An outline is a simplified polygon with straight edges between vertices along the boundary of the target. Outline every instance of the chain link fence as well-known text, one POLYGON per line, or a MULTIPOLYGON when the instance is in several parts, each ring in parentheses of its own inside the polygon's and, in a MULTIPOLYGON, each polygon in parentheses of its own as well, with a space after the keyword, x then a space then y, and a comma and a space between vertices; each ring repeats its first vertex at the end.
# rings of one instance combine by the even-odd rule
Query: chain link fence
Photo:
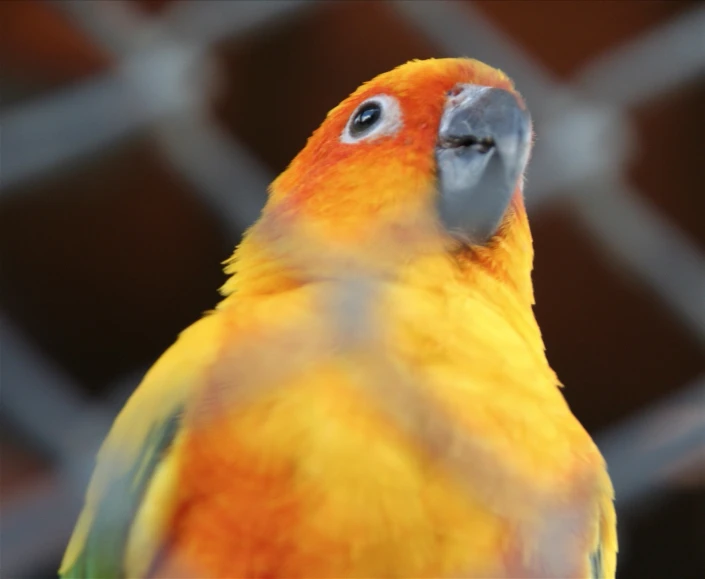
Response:
MULTIPOLYGON (((705 348, 705 257, 686 235, 635 191, 624 171, 636 148, 630 109, 702 76, 705 70, 705 9, 700 5, 591 62, 568 82, 556 78, 470 3, 419 0, 387 3, 396 16, 448 55, 470 55, 507 71, 525 96, 542 133, 530 169, 526 193, 530 214, 537 214, 560 198, 580 220, 605 256, 649 288, 705 348)), ((218 62, 212 58, 212 46, 226 39, 259 32, 276 22, 282 25, 320 7, 319 3, 299 1, 179 1, 156 15, 145 14, 132 2, 68 0, 54 3, 115 62, 109 71, 58 92, 0 109, 1 153, 0 200, 23 190, 18 184, 43 176, 137 131, 148 130, 178 174, 190 183, 200 202, 212 211, 233 243, 256 218, 264 202, 266 187, 273 176, 253 152, 223 129, 209 114, 210 96, 218 82, 218 62)), ((0 320, 2 353, 2 415, 58 467, 53 474, 17 496, 3 500, 0 572, 4 578, 25 577, 53 562, 62 549, 80 506, 96 448, 125 397, 141 379, 142 367, 106 389, 109 394, 99 401, 91 400, 26 338, 22 330, 5 317, 0 320)), ((705 453, 705 376, 683 386, 675 395, 596 436, 607 459, 622 513, 657 495, 684 460, 705 453), (679 428, 663 429, 664 422, 679 428)))

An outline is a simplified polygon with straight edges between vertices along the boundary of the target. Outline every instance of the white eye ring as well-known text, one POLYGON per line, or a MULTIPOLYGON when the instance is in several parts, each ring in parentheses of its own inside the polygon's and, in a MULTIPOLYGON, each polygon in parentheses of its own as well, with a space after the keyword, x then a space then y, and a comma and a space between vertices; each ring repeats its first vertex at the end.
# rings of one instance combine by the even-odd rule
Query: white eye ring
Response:
POLYGON ((390 136, 397 133, 403 125, 401 110, 397 98, 384 94, 380 94, 366 100, 359 105, 348 121, 340 137, 340 143, 354 144, 364 141, 373 140, 385 136, 390 136), (374 108, 378 108, 377 116, 368 128, 356 126, 360 124, 359 114, 374 108))

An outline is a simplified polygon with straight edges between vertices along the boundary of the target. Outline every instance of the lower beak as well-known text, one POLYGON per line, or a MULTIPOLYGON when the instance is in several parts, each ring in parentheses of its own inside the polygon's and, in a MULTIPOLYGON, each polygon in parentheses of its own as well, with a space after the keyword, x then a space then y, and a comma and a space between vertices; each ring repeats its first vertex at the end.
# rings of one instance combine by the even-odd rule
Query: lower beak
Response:
POLYGON ((436 153, 439 187, 439 216, 449 232, 459 234, 472 244, 484 244, 494 236, 502 221, 515 189, 519 184, 529 156, 531 133, 531 121, 529 113, 520 103, 515 95, 502 89, 472 85, 459 85, 448 100, 440 123, 436 153))

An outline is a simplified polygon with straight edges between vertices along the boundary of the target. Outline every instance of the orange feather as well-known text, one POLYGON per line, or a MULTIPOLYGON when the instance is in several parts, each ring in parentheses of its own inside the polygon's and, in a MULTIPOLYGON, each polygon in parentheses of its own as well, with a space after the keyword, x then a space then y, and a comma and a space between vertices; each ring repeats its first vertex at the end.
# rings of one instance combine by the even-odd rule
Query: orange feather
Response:
MULTIPOLYGON (((274 181, 262 217, 246 236, 225 269, 230 275, 219 307, 166 353, 129 403, 132 417, 173 376, 184 373, 176 357, 193 356, 188 388, 179 390, 185 409, 178 434, 139 509, 131 534, 127 570, 151 569, 150 576, 294 578, 333 577, 590 577, 599 561, 601 577, 615 577, 616 540, 612 489, 600 453, 568 408, 549 365, 532 308, 532 242, 519 181, 499 231, 486 246, 470 246, 440 229, 433 205, 437 193, 434 148, 446 96, 459 82, 515 90, 504 73, 468 58, 410 62, 363 85, 330 113, 287 170, 274 181), (350 116, 365 99, 382 93, 398 99, 404 126, 395 134, 349 146, 338 140, 350 116), (159 536, 158 549, 142 537, 159 536)), ((106 445, 117 450, 128 429, 124 417, 106 445)), ((64 563, 67 569, 80 549, 80 536, 64 563)))

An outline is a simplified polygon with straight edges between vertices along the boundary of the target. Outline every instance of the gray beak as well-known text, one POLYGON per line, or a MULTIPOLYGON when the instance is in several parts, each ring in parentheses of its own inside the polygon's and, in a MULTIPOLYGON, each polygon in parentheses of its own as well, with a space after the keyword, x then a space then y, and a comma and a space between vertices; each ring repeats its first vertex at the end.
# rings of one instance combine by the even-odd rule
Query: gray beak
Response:
POLYGON ((436 156, 439 186, 438 208, 441 220, 449 232, 458 234, 473 244, 484 244, 496 233, 523 172, 529 156, 531 135, 531 119, 528 111, 522 108, 514 95, 505 90, 475 85, 458 85, 448 97, 439 128, 436 156))

